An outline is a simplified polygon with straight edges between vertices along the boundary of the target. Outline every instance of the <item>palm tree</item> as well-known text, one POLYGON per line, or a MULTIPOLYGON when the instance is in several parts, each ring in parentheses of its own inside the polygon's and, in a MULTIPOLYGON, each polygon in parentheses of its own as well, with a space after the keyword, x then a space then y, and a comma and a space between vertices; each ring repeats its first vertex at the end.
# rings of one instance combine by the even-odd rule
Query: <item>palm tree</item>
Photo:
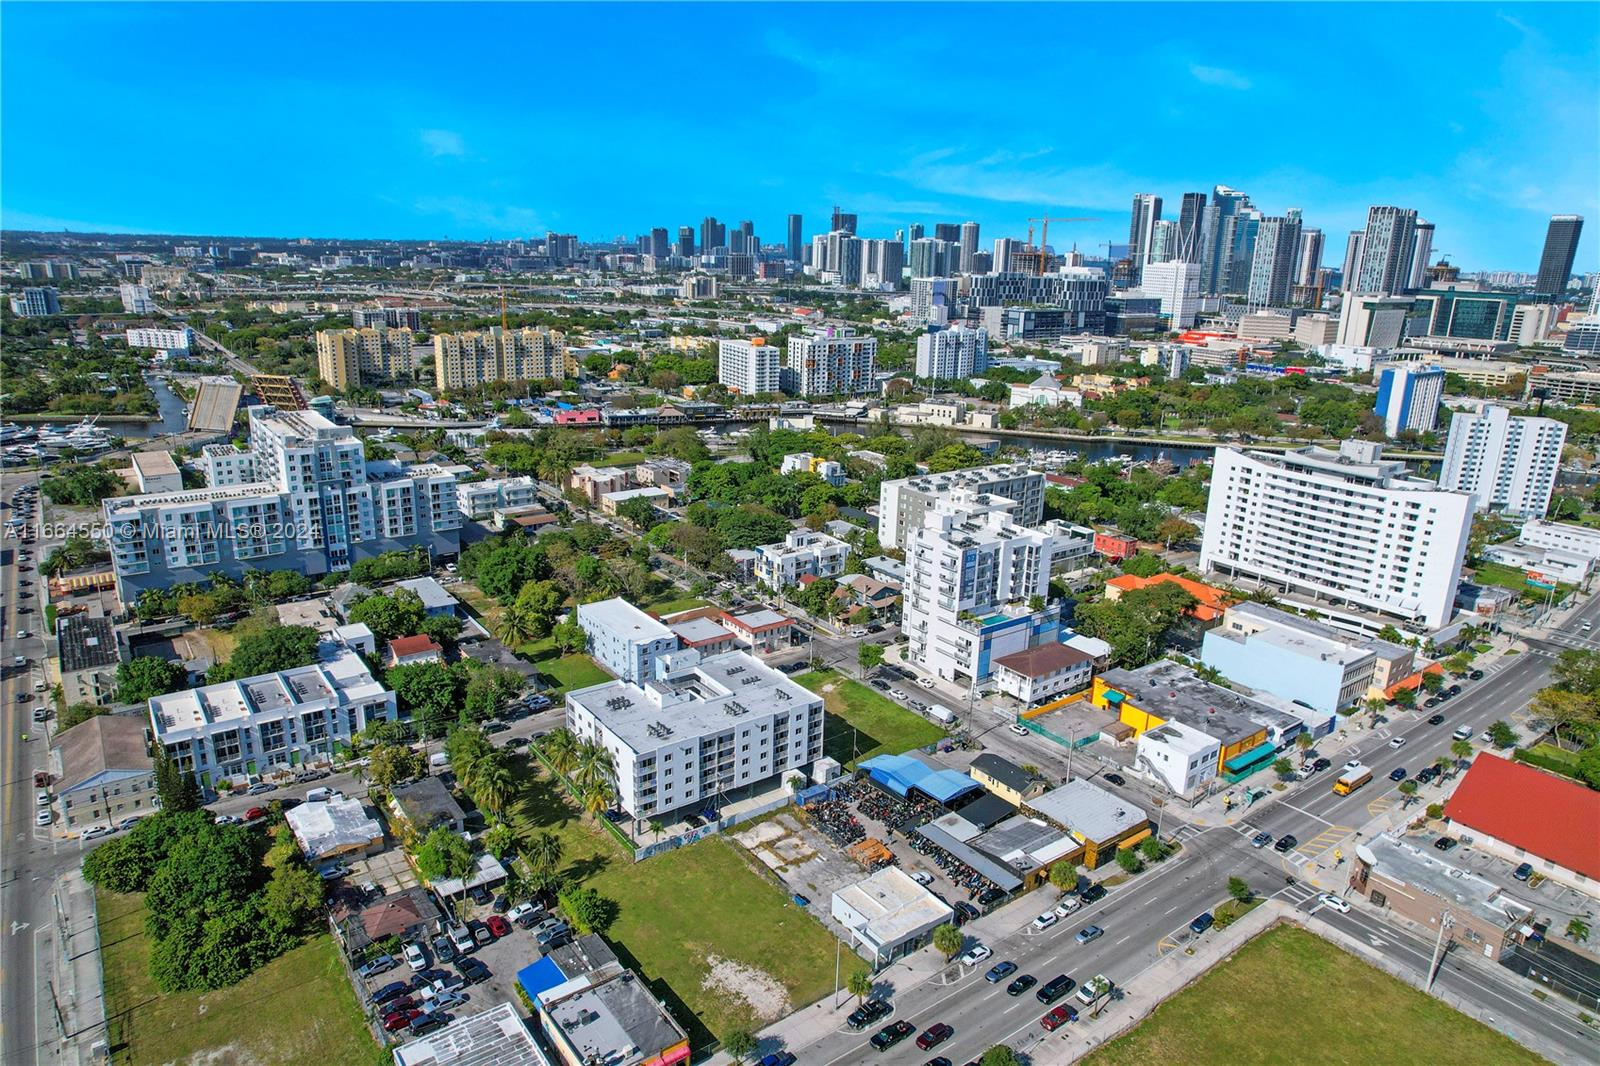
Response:
POLYGON ((562 859, 564 849, 560 838, 554 833, 546 831, 538 833, 524 850, 523 854, 532 868, 537 871, 552 872, 558 867, 562 859))
POLYGON ((616 802, 617 796, 616 789, 609 779, 601 779, 584 790, 582 794, 582 803, 585 810, 592 815, 598 815, 616 802))
POLYGON ((1572 917, 1566 927, 1566 936, 1577 942, 1584 942, 1588 940, 1591 930, 1589 924, 1580 917, 1572 917))
POLYGON ((866 970, 853 970, 847 980, 846 987, 847 993, 858 996, 858 1006, 860 1006, 865 997, 871 993, 873 986, 871 975, 866 970))
POLYGON ((474 785, 473 794, 478 803, 497 817, 502 817, 506 806, 515 790, 516 782, 504 749, 496 749, 479 758, 473 766, 474 785))
POLYGON ((535 620, 529 605, 514 599, 502 607, 498 618, 494 625, 496 637, 506 646, 514 649, 534 639, 536 634, 535 620))
POLYGON ((1451 754, 1460 762, 1464 762, 1472 756, 1473 750, 1471 743, 1466 740, 1457 740, 1452 743, 1450 747, 1451 754))
POLYGON ((551 732, 543 739, 542 746, 543 753, 557 773, 564 775, 571 775, 577 763, 578 742, 574 734, 568 728, 559 728, 551 732))
POLYGON ((609 784, 614 776, 614 761, 611 753, 602 746, 593 742, 585 742, 580 744, 576 753, 576 763, 572 776, 575 784, 582 793, 588 793, 593 787, 603 783, 609 784))

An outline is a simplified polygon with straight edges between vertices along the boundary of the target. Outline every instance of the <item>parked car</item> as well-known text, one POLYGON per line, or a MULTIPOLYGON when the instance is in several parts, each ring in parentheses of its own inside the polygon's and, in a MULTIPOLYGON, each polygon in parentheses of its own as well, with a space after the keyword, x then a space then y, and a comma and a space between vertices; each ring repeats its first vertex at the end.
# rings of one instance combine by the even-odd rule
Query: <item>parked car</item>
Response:
POLYGON ((916 1046, 921 1050, 930 1050, 947 1040, 955 1033, 953 1027, 945 1023, 935 1023, 917 1037, 916 1046))
POLYGON ((421 1015, 422 1011, 413 1007, 406 1007, 389 1012, 384 1015, 382 1023, 385 1031, 392 1032, 408 1028, 414 1019, 421 1015))
POLYGON ((492 895, 486 887, 481 885, 472 887, 468 892, 468 896, 475 902, 483 906, 487 906, 491 904, 492 900, 492 895))
POLYGON ((421 971, 427 967, 428 961, 425 953, 419 944, 412 942, 406 942, 401 949, 406 963, 413 972, 421 971))
POLYGON ((1317 896, 1318 903, 1340 913, 1349 913, 1350 909, 1349 903, 1338 896, 1324 892, 1317 896))
POLYGON ((1433 846, 1438 850, 1442 852, 1447 852, 1458 846, 1458 841, 1447 836, 1442 836, 1435 841, 1433 846))
POLYGON ((1062 1005, 1054 1008, 1041 1018, 1041 1024, 1044 1029, 1052 1032, 1056 1030, 1062 1025, 1077 1020, 1078 1014, 1075 1008, 1069 1005, 1062 1005))
POLYGON ((1083 904, 1081 898, 1075 895, 1068 894, 1062 897, 1055 906, 1054 911, 1059 917, 1065 917, 1081 908, 1083 904))
POLYGON ((1512 872, 1512 878, 1520 882, 1528 882, 1533 872, 1531 864, 1527 862, 1523 862, 1512 872))
POLYGON ((1214 923, 1214 917, 1212 913, 1206 912, 1193 919, 1189 924, 1190 932, 1196 935, 1201 935, 1211 928, 1214 923))
POLYGON ((35 820, 36 826, 47 826, 53 823, 53 814, 51 808, 41 808, 36 811, 35 820))
POLYGON ((1330 768, 1332 764, 1331 760, 1327 758, 1318 758, 1313 762, 1313 767, 1317 772, 1321 772, 1330 768))
POLYGON ((997 887, 992 887, 980 893, 977 899, 978 905, 984 908, 989 908, 1002 901, 1007 897, 1005 891, 997 887))
POLYGON ((988 970, 985 976, 985 980, 990 983, 997 983, 1014 973, 1018 968, 1015 962, 1007 960, 996 964, 988 970))
POLYGON ((793 1066, 797 1061, 797 1056, 787 1051, 781 1051, 765 1055, 756 1066, 793 1066))
POLYGON ((408 1029, 409 1034, 414 1037, 426 1035, 444 1027, 448 1023, 445 1017, 432 1013, 422 1013, 413 1018, 408 1029))
POLYGON ((476 945, 471 932, 467 927, 459 923, 452 923, 446 930, 452 944, 458 953, 465 954, 474 950, 476 945))
POLYGON ((1251 842, 1252 846, 1256 848, 1260 848, 1268 846, 1273 843, 1273 838, 1269 833, 1263 832, 1258 832, 1252 837, 1251 842))
POLYGON ((901 1020, 893 1023, 881 1030, 871 1038, 870 1043, 872 1047, 880 1053, 896 1045, 915 1032, 914 1026, 909 1022, 901 1020))
POLYGON ((430 943, 436 959, 442 962, 452 962, 457 956, 457 951, 448 935, 442 933, 432 936, 430 943))
POLYGON ((1103 928, 1096 925, 1089 925, 1078 932, 1075 937, 1076 942, 1081 945, 1089 943, 1103 936, 1104 932, 1103 928))
POLYGON ((462 978, 469 984, 480 982, 491 976, 490 971, 481 961, 470 957, 463 957, 458 960, 455 965, 462 978))
POLYGON ((406 982, 395 981, 387 984, 375 990, 370 994, 369 999, 373 1004, 380 1005, 390 1002, 406 994, 409 990, 409 986, 406 982))
POLYGON ((540 911, 533 903, 525 902, 513 906, 506 914, 506 920, 530 928, 540 911))
POLYGON ((1484 677, 1484 672, 1480 669, 1474 669, 1468 672, 1468 676, 1469 680, 1478 681, 1484 677))
POLYGON ((332 881, 348 875, 351 871, 350 867, 341 861, 327 864, 319 868, 318 873, 320 878, 324 881, 332 881))
POLYGON ((958 926, 964 923, 981 917, 981 913, 975 906, 965 901, 956 901, 952 906, 955 913, 955 919, 958 926))
POLYGON ((1071 977, 1063 974, 1055 977, 1041 986, 1035 994, 1038 1001, 1043 1004, 1048 1005, 1052 1004, 1063 996, 1071 992, 1076 983, 1071 977))
POLYGON ((1113 785, 1121 787, 1126 785, 1126 779, 1121 775, 1115 772, 1111 772, 1104 775, 1104 780, 1113 785))
POLYGON ((1032 924, 1034 929, 1042 931, 1051 927, 1059 921, 1059 916, 1053 911, 1046 911, 1035 918, 1032 924))
POLYGON ((1013 997, 1020 996, 1038 982, 1033 976, 1024 974, 1013 980, 1006 988, 1007 995, 1013 997))
POLYGON ((110 826, 93 826, 83 831, 80 835, 80 840, 86 841, 110 835, 118 830, 110 826))
POLYGON ((492 943, 495 938, 493 934, 485 924, 477 920, 473 920, 468 922, 468 928, 476 945, 483 946, 492 943))
POLYGON ((246 795, 258 795, 272 792, 277 790, 277 785, 270 782, 258 782, 248 787, 246 791, 246 795))
POLYGON ((888 1015, 892 1009, 887 1002, 877 998, 869 998, 847 1017, 846 1022, 847 1027, 858 1031, 888 1015))
POLYGON ((1426 784, 1430 783, 1439 776, 1440 772, 1436 766, 1428 766, 1419 771, 1415 776, 1415 780, 1422 784, 1426 784))
POLYGON ((468 1001, 467 996, 457 991, 432 990, 425 994, 420 1004, 425 1011, 432 1012, 445 1010, 462 1005, 468 1001))
POLYGON ((242 820, 239 817, 227 814, 218 814, 213 817, 213 824, 218 825, 235 825, 242 824, 242 820))
POLYGON ((911 872, 909 876, 918 884, 925 887, 934 884, 934 878, 932 874, 926 871, 918 870, 911 872))
POLYGON ((1108 891, 1101 883, 1095 882, 1085 887, 1079 894, 1085 904, 1090 904, 1104 898, 1108 891))
POLYGON ((1292 834, 1287 834, 1279 839, 1274 846, 1274 850, 1280 853, 1286 853, 1294 848, 1298 843, 1297 838, 1292 834))
POLYGON ((964 953, 958 961, 965 965, 976 965, 992 956, 992 950, 985 945, 977 944, 964 953))
POLYGON ((541 934, 537 938, 537 944, 541 952, 548 952, 572 942, 573 934, 569 927, 564 926, 541 934))
POLYGON ((925 689, 931 690, 935 688, 935 683, 932 679, 925 677, 921 677, 917 679, 917 684, 925 689))
POLYGON ((485 921, 488 931, 496 938, 500 938, 510 934, 511 928, 505 917, 499 914, 492 914, 485 921))
POLYGON ((246 821, 252 821, 266 817, 267 813, 267 808, 256 806, 248 809, 245 813, 244 817, 246 821))

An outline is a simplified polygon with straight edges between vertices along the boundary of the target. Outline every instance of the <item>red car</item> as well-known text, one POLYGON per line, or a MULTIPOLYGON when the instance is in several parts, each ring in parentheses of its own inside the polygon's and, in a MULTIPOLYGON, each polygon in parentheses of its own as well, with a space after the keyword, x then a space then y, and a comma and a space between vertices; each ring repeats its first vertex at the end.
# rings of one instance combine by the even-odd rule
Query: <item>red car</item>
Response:
POLYGON ((494 914, 485 919, 485 923, 490 932, 497 938, 503 937, 509 934, 511 930, 510 926, 506 919, 500 915, 494 914))
POLYGON ((386 1031, 393 1032, 409 1027, 413 1019, 420 1016, 423 1012, 413 1006, 392 1011, 383 1017, 383 1026, 386 1031))
POLYGON ((936 1023, 921 1034, 916 1041, 917 1047, 922 1050, 928 1050, 938 1045, 951 1037, 954 1032, 953 1027, 944 1023, 936 1023))
POLYGON ((1072 1006, 1057 1006, 1042 1017, 1041 1024, 1046 1031, 1054 1031, 1062 1025, 1077 1020, 1077 1011, 1072 1006))
POLYGON ((266 808, 258 807, 249 808, 245 814, 245 820, 251 821, 266 817, 267 813, 266 808))

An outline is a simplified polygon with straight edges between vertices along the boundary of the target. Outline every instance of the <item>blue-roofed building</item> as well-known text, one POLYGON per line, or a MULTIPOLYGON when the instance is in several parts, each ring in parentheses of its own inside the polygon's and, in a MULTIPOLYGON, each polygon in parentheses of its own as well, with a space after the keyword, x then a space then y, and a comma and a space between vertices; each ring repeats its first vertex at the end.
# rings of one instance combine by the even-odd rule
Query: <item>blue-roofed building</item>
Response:
POLYGON ((951 769, 938 769, 907 755, 882 754, 861 762, 858 767, 867 772, 873 781, 895 795, 905 798, 916 792, 946 806, 963 797, 982 792, 982 786, 967 774, 951 769))

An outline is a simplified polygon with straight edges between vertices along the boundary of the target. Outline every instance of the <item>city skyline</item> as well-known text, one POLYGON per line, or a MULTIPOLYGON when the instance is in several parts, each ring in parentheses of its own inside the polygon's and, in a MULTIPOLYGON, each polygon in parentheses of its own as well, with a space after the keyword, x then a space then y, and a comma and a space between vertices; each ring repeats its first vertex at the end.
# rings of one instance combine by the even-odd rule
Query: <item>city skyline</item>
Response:
MULTIPOLYGON (((1363 5, 1248 9, 1255 39, 1316 40, 1326 60, 1322 82, 1308 84, 1296 48, 1268 52, 1224 33, 1201 39, 1156 29, 1127 40, 1124 8, 1029 8, 1030 37, 1116 40, 1116 50, 1066 57, 995 86, 983 61, 1015 51, 1002 20, 936 33, 921 6, 827 9, 827 23, 788 16, 821 8, 729 7, 629 8, 627 26, 587 8, 462 8, 448 21, 424 4, 384 9, 385 38, 427 40, 434 56, 471 51, 479 39, 580 39, 604 32, 637 76, 561 77, 529 64, 491 64, 467 78, 340 61, 367 39, 374 7, 318 6, 320 52, 296 51, 273 10, 253 6, 10 6, 4 54, 4 224, 7 228, 374 239, 517 238, 554 230, 596 240, 718 220, 752 219, 763 243, 784 243, 788 213, 804 215, 804 238, 825 231, 832 204, 859 215, 862 237, 886 237, 913 224, 979 222, 981 250, 998 237, 1024 238, 1030 216, 1093 216, 1099 221, 1052 226, 1052 245, 1098 254, 1104 242, 1125 243, 1134 194, 1161 196, 1172 219, 1183 194, 1225 185, 1245 192, 1269 216, 1295 208, 1327 237, 1323 264, 1337 267, 1344 235, 1377 203, 1410 208, 1436 225, 1435 251, 1465 269, 1536 271, 1550 215, 1600 213, 1600 151, 1584 132, 1600 124, 1600 60, 1592 36, 1564 33, 1560 9, 1378 8, 1363 5), (219 56, 210 90, 178 77, 141 81, 130 106, 97 114, 96 135, 63 134, 61 116, 129 92, 117 61, 125 55, 219 56), (691 42, 706 41, 750 60, 745 91, 660 77, 691 42), (1475 77, 1452 82, 1413 57, 1423 35, 1475 77), (54 86, 44 108, 25 85, 54 86), (149 142, 160 152, 107 151, 149 142)), ((1593 242, 1578 247, 1577 273, 1596 270, 1593 242)), ((1185 5, 1183 26, 1206 25, 1207 6, 1185 5)), ((1140 7, 1155 28, 1164 8, 1140 7)))

